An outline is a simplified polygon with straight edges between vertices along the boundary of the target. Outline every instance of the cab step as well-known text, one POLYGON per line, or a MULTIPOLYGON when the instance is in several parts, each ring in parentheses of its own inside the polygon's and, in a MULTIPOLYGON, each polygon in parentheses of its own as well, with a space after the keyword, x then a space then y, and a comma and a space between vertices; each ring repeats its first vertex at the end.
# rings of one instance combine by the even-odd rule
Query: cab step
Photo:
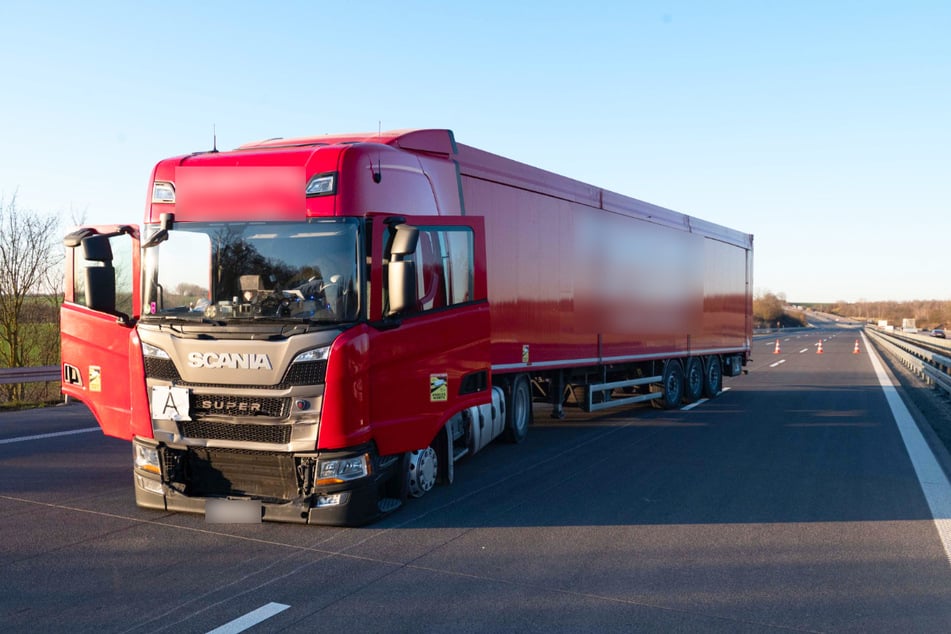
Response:
POLYGON ((399 500, 395 498, 383 498, 378 501, 378 509, 381 514, 389 514, 401 507, 403 503, 399 500))

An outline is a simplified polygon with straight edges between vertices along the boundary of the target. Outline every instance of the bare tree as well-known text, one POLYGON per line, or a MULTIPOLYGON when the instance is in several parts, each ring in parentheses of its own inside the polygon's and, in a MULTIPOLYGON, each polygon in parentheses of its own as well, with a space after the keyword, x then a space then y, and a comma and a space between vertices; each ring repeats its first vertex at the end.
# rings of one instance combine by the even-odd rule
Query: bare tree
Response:
MULTIPOLYGON (((24 367, 48 360, 49 346, 37 341, 37 306, 28 301, 31 296, 42 292, 62 258, 58 248, 59 220, 54 216, 46 216, 17 208, 15 193, 8 201, 0 194, 0 367, 24 367)), ((21 385, 7 385, 5 389, 7 400, 22 401, 23 391, 21 385)))

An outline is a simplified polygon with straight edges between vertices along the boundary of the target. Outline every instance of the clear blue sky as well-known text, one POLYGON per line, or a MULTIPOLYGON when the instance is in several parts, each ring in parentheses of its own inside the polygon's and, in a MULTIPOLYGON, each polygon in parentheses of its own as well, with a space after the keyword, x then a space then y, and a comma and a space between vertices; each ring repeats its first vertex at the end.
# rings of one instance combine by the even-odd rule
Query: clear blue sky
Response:
POLYGON ((4 0, 0 5, 0 192, 26 209, 61 214, 65 228, 75 216, 93 222, 141 222, 150 168, 160 158, 210 148, 215 124, 221 149, 271 137, 417 127, 450 127, 460 141, 755 235, 755 289, 786 294, 793 301, 951 298, 951 1, 574 1, 382 2, 55 2, 4 0))

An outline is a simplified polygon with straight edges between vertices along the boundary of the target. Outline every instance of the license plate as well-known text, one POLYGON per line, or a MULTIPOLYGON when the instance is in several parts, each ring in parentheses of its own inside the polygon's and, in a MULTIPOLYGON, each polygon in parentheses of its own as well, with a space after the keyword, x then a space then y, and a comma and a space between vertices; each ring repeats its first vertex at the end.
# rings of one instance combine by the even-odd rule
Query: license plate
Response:
POLYGON ((186 388, 170 386, 153 386, 150 403, 152 418, 158 420, 187 421, 191 420, 189 408, 189 395, 190 391, 186 388))
POLYGON ((262 516, 262 508, 260 500, 212 499, 207 499, 205 505, 205 515, 207 523, 237 523, 241 524, 260 523, 262 516))

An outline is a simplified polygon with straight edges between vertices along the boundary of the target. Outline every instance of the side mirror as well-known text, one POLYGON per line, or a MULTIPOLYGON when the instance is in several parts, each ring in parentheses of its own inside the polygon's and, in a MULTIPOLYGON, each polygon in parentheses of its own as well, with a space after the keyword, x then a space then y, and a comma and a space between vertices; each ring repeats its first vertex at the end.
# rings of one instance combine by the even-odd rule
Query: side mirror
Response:
POLYGON ((386 317, 390 317, 401 313, 416 304, 416 277, 415 262, 411 260, 390 262, 388 271, 389 307, 386 317))
POLYGON ((150 249, 169 239, 169 231, 173 229, 174 225, 174 214, 169 212, 160 214, 160 229, 155 232, 142 246, 143 249, 150 249))
POLYGON ((416 274, 414 257, 419 238, 419 229, 406 224, 399 224, 394 227, 395 232, 389 251, 388 280, 388 290, 389 306, 386 317, 396 315, 415 305, 417 301, 417 293, 416 274))
POLYGON ((167 240, 169 236, 169 233, 167 229, 162 228, 155 232, 142 246, 143 249, 150 249, 167 240))
POLYGON ((391 261, 399 256, 411 256, 415 253, 419 239, 419 232, 418 228, 403 223, 399 224, 394 227, 395 232, 390 249, 390 257, 391 261))
POLYGON ((113 259, 113 255, 109 238, 107 235, 97 234, 84 237, 81 242, 85 260, 106 263, 111 266, 113 259))
POLYGON ((84 237, 81 242, 86 261, 101 263, 101 266, 91 265, 85 269, 85 281, 86 305, 93 310, 116 314, 116 299, 115 270, 113 266, 113 254, 109 238, 105 235, 97 234, 84 237))
POLYGON ((68 248, 75 248, 81 245, 84 239, 92 235, 96 235, 96 231, 90 228, 83 227, 65 236, 63 240, 64 246, 68 248))

